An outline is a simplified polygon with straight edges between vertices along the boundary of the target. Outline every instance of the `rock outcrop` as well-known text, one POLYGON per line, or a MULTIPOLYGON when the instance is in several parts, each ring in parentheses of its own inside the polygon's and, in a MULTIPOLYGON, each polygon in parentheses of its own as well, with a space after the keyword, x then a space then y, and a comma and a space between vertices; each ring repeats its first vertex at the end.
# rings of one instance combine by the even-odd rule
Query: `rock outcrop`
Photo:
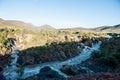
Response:
POLYGON ((63 65, 61 69, 60 70, 64 73, 70 76, 72 76, 83 73, 87 73, 87 70, 81 68, 80 65, 63 65))
POLYGON ((63 76, 59 74, 59 73, 48 66, 46 66, 41 69, 39 74, 37 75, 32 76, 25 79, 26 80, 63 80, 65 78, 63 76))

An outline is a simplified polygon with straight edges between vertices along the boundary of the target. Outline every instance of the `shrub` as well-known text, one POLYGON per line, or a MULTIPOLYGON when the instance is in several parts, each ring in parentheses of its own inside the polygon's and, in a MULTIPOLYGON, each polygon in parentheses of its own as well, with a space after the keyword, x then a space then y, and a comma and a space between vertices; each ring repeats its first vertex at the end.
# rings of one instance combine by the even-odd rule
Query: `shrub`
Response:
POLYGON ((100 58, 102 56, 100 52, 98 51, 94 51, 91 55, 92 58, 100 58))
POLYGON ((117 53, 115 54, 112 55, 119 61, 120 64, 120 53, 117 53))
POLYGON ((116 68, 118 65, 118 61, 115 57, 110 55, 110 56, 105 57, 101 57, 99 60, 99 62, 102 64, 100 65, 104 65, 112 68, 116 68))

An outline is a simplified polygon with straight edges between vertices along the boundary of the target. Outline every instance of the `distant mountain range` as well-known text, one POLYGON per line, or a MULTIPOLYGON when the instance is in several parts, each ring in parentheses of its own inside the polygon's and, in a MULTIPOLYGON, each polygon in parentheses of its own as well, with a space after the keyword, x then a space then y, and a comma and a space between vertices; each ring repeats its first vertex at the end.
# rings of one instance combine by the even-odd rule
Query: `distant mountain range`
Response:
MULTIPOLYGON (((55 29, 55 28, 51 26, 46 24, 47 25, 38 26, 32 25, 34 24, 26 23, 21 21, 13 20, 6 20, 0 19, 0 28, 5 27, 16 28, 20 28, 34 30, 53 30, 51 31, 56 30, 58 29, 55 29)), ((86 28, 79 27, 71 28, 66 28, 61 30, 75 30, 88 31, 102 32, 120 32, 120 24, 117 25, 111 26, 103 26, 95 28, 88 28, 90 29, 86 28)))
POLYGON ((92 29, 96 31, 109 32, 120 32, 120 24, 112 26, 103 26, 92 29))
POLYGON ((17 28, 22 29, 20 28, 24 29, 35 30, 56 30, 56 29, 49 25, 36 26, 32 24, 23 22, 22 21, 12 20, 6 20, 0 19, 0 28, 6 27, 11 28, 17 28))

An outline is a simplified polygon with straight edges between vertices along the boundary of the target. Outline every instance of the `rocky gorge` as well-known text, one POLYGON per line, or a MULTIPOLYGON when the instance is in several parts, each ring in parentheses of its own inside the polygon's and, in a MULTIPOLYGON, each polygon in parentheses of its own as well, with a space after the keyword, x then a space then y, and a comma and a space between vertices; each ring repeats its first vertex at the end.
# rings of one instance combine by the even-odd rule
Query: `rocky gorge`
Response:
MULTIPOLYGON (((10 56, 14 58, 12 62, 11 61, 11 65, 6 67, 5 69, 4 67, 4 76, 9 79, 10 77, 13 80, 19 79, 20 78, 24 79, 28 77, 36 74, 43 75, 50 75, 48 76, 52 75, 51 76, 53 75, 52 79, 53 78, 56 76, 56 78, 60 79, 59 77, 61 76, 61 78, 67 78, 69 75, 73 75, 78 74, 76 72, 72 70, 72 66, 71 69, 70 66, 68 66, 68 72, 67 69, 67 65, 72 65, 75 66, 79 64, 83 61, 84 61, 89 58, 91 53, 95 50, 98 50, 100 46, 101 42, 97 42, 99 43, 92 44, 92 47, 84 46, 86 47, 82 49, 79 55, 76 56, 72 58, 65 61, 55 62, 46 63, 33 65, 29 66, 30 65, 26 66, 25 66, 21 68, 16 66, 16 61, 17 63, 18 55, 17 57, 18 52, 15 51, 15 52, 10 56), (71 70, 70 74, 69 73, 70 69, 71 70), (64 69, 65 67, 65 71, 64 69), (60 76, 58 76, 59 74, 60 76), (57 75, 54 75, 55 74, 57 75)), ((83 72, 86 72, 84 68, 84 67, 80 69, 79 69, 79 66, 77 71, 79 72, 79 70, 81 70, 82 71, 83 70, 83 72)))
MULTIPOLYGON (((119 46, 116 45, 119 44, 119 35, 111 34, 104 34, 106 33, 99 34, 95 33, 91 33, 77 34, 80 32, 75 32, 64 35, 60 32, 58 36, 51 36, 51 34, 46 36, 44 35, 46 39, 45 41, 47 41, 44 45, 38 46, 28 47, 28 46, 31 41, 31 44, 35 43, 35 44, 39 42, 39 39, 34 42, 32 42, 32 38, 34 38, 33 40, 37 37, 30 36, 29 40, 25 37, 26 33, 24 31, 24 36, 20 36, 22 37, 20 39, 15 37, 15 35, 9 36, 11 35, 7 34, 8 37, 13 37, 15 38, 11 38, 7 39, 4 35, 2 35, 4 39, 5 40, 1 46, 1 53, 5 52, 5 54, 1 55, 0 58, 0 67, 6 80, 71 80, 77 80, 81 79, 86 80, 84 79, 89 80, 88 78, 93 79, 100 79, 100 76, 105 77, 111 78, 115 80, 119 79, 119 46), (111 72, 108 70, 113 70, 118 72, 111 72), (24 49, 20 49, 23 48, 23 47, 19 46, 22 44, 24 47, 24 49), (113 54, 108 54, 111 50, 113 54), (109 63, 116 64, 113 66, 109 63), (115 75, 118 79, 114 79, 115 75), (106 62, 108 63, 103 63, 102 60, 106 62), (110 46, 106 46, 108 45, 112 45, 112 47, 110 46), (25 48, 26 45, 28 48, 25 48), (97 64, 97 63, 101 63, 102 64, 97 64), (112 69, 112 68, 116 68, 117 69, 112 69), (59 36, 59 40, 57 39, 59 36), (52 39, 50 42, 50 38, 52 39), (30 42, 26 42, 26 40, 28 41, 30 42), (108 55, 109 57, 106 56, 108 55)), ((15 31, 13 30, 9 30, 13 32, 15 31)), ((5 32, 1 33, 4 34, 4 33, 5 32)), ((105 79, 107 78, 102 78, 105 79)))

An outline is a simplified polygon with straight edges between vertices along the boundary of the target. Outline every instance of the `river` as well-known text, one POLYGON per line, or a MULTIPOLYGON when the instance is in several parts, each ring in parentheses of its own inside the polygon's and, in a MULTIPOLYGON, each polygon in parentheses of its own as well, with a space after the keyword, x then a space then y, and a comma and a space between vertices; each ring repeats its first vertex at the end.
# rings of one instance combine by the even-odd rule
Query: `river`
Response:
POLYGON ((9 79, 13 80, 17 80, 19 78, 24 79, 28 77, 39 73, 40 69, 46 66, 48 66, 52 68, 52 69, 56 71, 60 74, 67 78, 68 76, 60 71, 59 69, 64 65, 72 65, 79 64, 83 61, 88 60, 86 59, 90 58, 91 53, 94 51, 99 50, 101 42, 100 40, 98 43, 92 44, 92 47, 85 46, 85 48, 83 48, 79 55, 78 55, 75 57, 69 59, 65 61, 57 62, 52 62, 39 64, 27 66, 21 68, 16 66, 16 63, 19 56, 17 55, 19 52, 17 50, 13 51, 12 55, 10 56, 14 58, 13 59, 10 66, 8 66, 5 68, 4 69, 4 75, 6 78, 6 80, 10 80, 9 79), (19 71, 21 70, 23 71, 22 74, 22 76, 19 71))

